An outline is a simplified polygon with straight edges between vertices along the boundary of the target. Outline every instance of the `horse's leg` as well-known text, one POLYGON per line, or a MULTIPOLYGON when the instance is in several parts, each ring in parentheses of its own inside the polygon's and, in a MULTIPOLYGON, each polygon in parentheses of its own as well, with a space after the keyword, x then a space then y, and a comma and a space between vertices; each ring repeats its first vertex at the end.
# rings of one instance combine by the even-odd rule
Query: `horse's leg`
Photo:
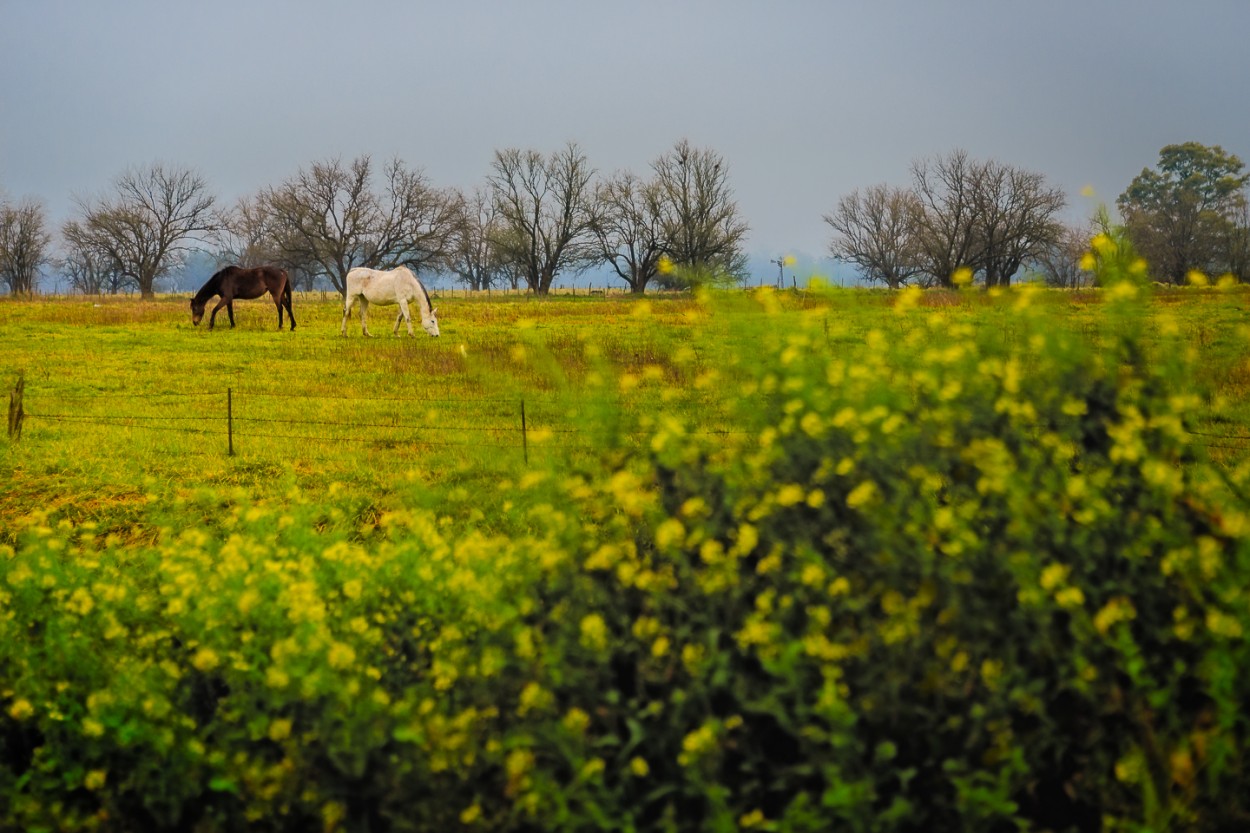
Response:
POLYGON ((368 299, 362 295, 360 298, 361 313, 362 329, 363 334, 367 337, 370 335, 367 328, 367 311, 369 303, 368 299))
MULTIPOLYGON (((224 296, 214 307, 210 316, 209 329, 213 329, 215 321, 215 317, 219 310, 225 305, 229 311, 228 303, 224 296)), ((233 326, 233 322, 232 313, 231 314, 231 326, 233 326)))
POLYGON ((347 336, 347 324, 350 314, 351 309, 355 301, 355 297, 351 295, 347 295, 345 299, 345 304, 340 335, 347 336))
POLYGON ((235 328, 235 322, 233 314, 233 305, 232 299, 226 303, 226 307, 228 314, 231 328, 235 328))
MULTIPOLYGON (((290 330, 293 331, 296 326, 296 321, 293 312, 292 301, 293 293, 288 284, 283 296, 283 300, 285 304, 290 324, 290 330)), ((281 319, 279 323, 279 328, 281 328, 281 319)))
POLYGON ((281 330, 283 325, 283 314, 282 295, 281 290, 269 292, 277 308, 278 316, 278 329, 281 330))
POLYGON ((409 337, 413 336, 414 332, 409 307, 407 301, 401 298, 398 302, 400 309, 400 314, 396 321, 395 330, 395 334, 398 335, 398 331, 399 323, 401 318, 406 321, 409 337))

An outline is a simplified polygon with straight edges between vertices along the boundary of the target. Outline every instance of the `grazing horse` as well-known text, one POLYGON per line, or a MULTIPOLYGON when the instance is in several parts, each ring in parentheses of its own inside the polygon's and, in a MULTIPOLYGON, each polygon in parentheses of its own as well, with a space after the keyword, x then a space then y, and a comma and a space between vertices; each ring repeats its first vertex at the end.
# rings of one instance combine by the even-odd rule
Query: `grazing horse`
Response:
POLYGON ((367 328, 367 310, 370 303, 385 305, 399 304, 399 311, 392 333, 398 335, 400 322, 406 320, 409 336, 415 335, 408 304, 415 300, 419 305, 422 328, 431 336, 438 337, 440 333, 436 315, 437 309, 432 306, 428 293, 423 285, 407 267, 401 266, 388 271, 377 270, 361 267, 351 269, 346 276, 345 305, 340 335, 346 335, 347 321, 353 306, 358 299, 361 307, 362 332, 366 337, 370 335, 367 328))
POLYGON ((212 297, 220 295, 221 299, 214 307, 210 316, 209 329, 213 328, 216 314, 223 306, 227 309, 231 328, 235 326, 233 304, 234 298, 255 299, 268 292, 278 309, 278 330, 282 328, 284 306, 290 317, 290 330, 294 329, 296 324, 292 309, 292 290, 287 272, 281 268, 270 266, 243 268, 236 266, 227 266, 213 275, 200 289, 190 303, 193 323, 198 326, 203 316, 206 304, 212 297))

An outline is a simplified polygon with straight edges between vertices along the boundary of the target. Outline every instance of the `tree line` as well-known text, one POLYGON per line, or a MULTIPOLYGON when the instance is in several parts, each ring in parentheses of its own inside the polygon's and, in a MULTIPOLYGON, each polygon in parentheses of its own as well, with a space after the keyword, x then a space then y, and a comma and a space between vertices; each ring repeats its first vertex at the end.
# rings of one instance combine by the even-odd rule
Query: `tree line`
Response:
POLYGON ((363 264, 382 269, 403 265, 419 273, 446 272, 468 288, 523 287, 545 296, 557 279, 605 263, 637 294, 649 287, 680 288, 694 283, 737 282, 746 276, 746 258, 742 248, 747 231, 730 186, 728 165, 716 151, 695 147, 683 139, 653 161, 646 175, 625 171, 601 178, 575 142, 549 154, 512 148, 495 152, 490 176, 470 193, 432 185, 422 170, 395 159, 379 167, 370 156, 314 162, 285 180, 223 207, 203 177, 187 169, 160 164, 124 172, 105 196, 77 201, 76 216, 61 227, 59 253, 39 203, 3 204, 0 273, 12 294, 33 293, 42 266, 58 268, 76 291, 93 294, 135 289, 145 297, 195 249, 212 251, 219 263, 282 265, 302 289, 323 278, 342 294, 349 269, 363 264))
MULTIPOLYGON (((315 162, 282 181, 224 207, 195 172, 163 163, 125 172, 105 195, 76 201, 76 214, 54 234, 38 201, 0 199, 0 279, 12 294, 33 294, 43 267, 59 269, 75 291, 91 294, 137 291, 146 297, 193 250, 210 250, 220 263, 283 265, 302 289, 322 278, 343 293, 347 271, 358 265, 450 274, 469 290, 509 287, 545 295, 558 278, 604 265, 632 291, 742 282, 748 275, 743 247, 748 229, 737 207, 724 158, 683 139, 652 161, 647 172, 620 171, 601 177, 575 142, 550 153, 512 148, 496 151, 486 181, 470 192, 433 186, 423 172, 396 158, 379 167, 369 155, 315 162)), ((1080 286, 1093 278, 1079 267, 1092 235, 1111 222, 1103 211, 1081 226, 1061 221, 1067 196, 1038 173, 957 150, 911 163, 909 187, 876 184, 847 193, 824 218, 832 233, 828 253, 857 267, 865 279, 895 288, 908 284, 949 287, 962 269, 986 287, 1003 285, 1025 273, 1056 286, 1080 286)), ((1191 269, 1250 281, 1250 204, 1243 161, 1219 147, 1190 142, 1163 147, 1156 167, 1143 169, 1116 201, 1126 235, 1148 262, 1154 280, 1181 284, 1191 269)))
MULTIPOLYGON (((1023 270, 1055 286, 1075 287, 1094 279, 1079 266, 1093 236, 1111 222, 1102 210, 1082 226, 1059 220, 1067 197, 1040 174, 992 160, 977 160, 960 150, 912 163, 908 188, 879 184, 850 192, 823 218, 834 232, 829 251, 835 258, 855 264, 868 280, 896 287, 908 284, 951 286, 958 269, 967 269, 986 287, 1004 285, 1023 270)), ((1145 168, 1116 200, 1125 234, 1148 264, 1154 281, 1181 284, 1192 269, 1215 275, 1230 274, 1241 283, 1250 280, 1250 218, 1246 187, 1250 178, 1239 158, 1221 149, 1193 142, 1163 147, 1156 168, 1145 168)))

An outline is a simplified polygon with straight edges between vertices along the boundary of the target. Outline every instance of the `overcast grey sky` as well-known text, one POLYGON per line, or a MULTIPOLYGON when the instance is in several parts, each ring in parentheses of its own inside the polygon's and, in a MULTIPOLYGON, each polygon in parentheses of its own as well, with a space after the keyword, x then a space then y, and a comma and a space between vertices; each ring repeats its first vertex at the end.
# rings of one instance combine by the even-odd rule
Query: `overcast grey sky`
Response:
POLYGON ((74 198, 101 195, 124 170, 160 161, 193 168, 226 203, 284 179, 315 161, 370 153, 379 162, 397 156, 439 185, 471 189, 488 175, 494 150, 515 146, 549 152, 575 140, 601 174, 625 168, 645 173, 650 161, 683 138, 723 155, 749 232, 750 252, 825 254, 830 234, 821 218, 850 190, 882 182, 904 185, 912 161, 956 149, 1040 172, 1069 194, 1076 217, 1114 199, 1166 144, 1194 140, 1250 157, 1250 0, 863 0, 634 0, 472 0, 433 2, 294 0, 0 0, 0 192, 42 199, 56 225, 74 213, 74 198), (1094 201, 1079 194, 1087 184, 1097 191, 1094 201))

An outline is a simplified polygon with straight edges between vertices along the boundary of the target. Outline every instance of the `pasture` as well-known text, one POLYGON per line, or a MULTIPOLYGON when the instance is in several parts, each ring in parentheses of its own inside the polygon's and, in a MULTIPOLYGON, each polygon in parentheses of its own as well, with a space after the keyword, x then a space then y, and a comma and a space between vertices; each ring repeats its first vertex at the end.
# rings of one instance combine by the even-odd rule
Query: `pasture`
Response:
MULTIPOLYGON (((441 339, 392 337, 387 326, 365 340, 354 322, 341 338, 342 301, 331 292, 297 295, 301 329, 276 333, 269 299, 240 303, 237 329, 192 327, 185 298, 64 298, 0 303, 0 379, 6 392, 23 376, 25 421, 21 446, 6 446, 5 473, 10 483, 0 513, 7 525, 29 510, 54 508, 103 521, 113 500, 125 503, 154 482, 169 487, 243 485, 262 494, 293 484, 316 491, 331 483, 372 495, 387 495, 400 482, 465 486, 523 472, 527 450, 537 458, 572 457, 594 451, 608 435, 620 442, 647 437, 664 413, 676 413, 714 432, 736 432, 734 404, 757 394, 739 389, 727 365, 776 348, 791 330, 817 323, 830 353, 855 362, 869 332, 900 343, 925 311, 994 333, 1007 345, 1018 339, 1011 303, 974 293, 931 295, 911 319, 896 314, 890 293, 777 294, 767 291, 711 300, 683 296, 590 298, 452 297, 437 301, 447 322, 441 339)), ((1212 290, 1166 292, 1152 301, 1150 331, 1175 333, 1175 343, 1192 354, 1193 384, 1203 392, 1201 412, 1188 415, 1216 460, 1229 465, 1243 456, 1242 426, 1250 422, 1250 367, 1245 359, 1250 327, 1246 295, 1212 290)), ((1094 338, 1098 305, 1090 294, 1057 293, 1035 299, 1049 309, 1055 325, 1094 338)), ((394 306, 374 310, 390 325, 394 306)))
POLYGON ((31 508, 99 506, 107 495, 134 495, 145 481, 182 485, 242 484, 263 492, 295 484, 317 491, 336 481, 350 489, 383 494, 412 479, 438 486, 522 471, 526 442, 535 454, 572 453, 592 445, 597 427, 583 420, 595 397, 607 389, 624 430, 643 428, 662 403, 690 408, 715 393, 695 386, 702 362, 690 336, 707 314, 691 299, 649 301, 572 299, 543 305, 527 299, 443 301, 446 334, 440 339, 419 336, 362 338, 356 325, 340 337, 341 300, 318 292, 296 297, 300 329, 276 332, 272 304, 260 301, 237 304, 237 329, 192 327, 185 298, 163 298, 147 303, 120 298, 66 299, 0 304, 0 374, 11 385, 21 373, 25 379, 24 409, 27 413, 21 445, 6 449, 13 488, 5 499, 7 521, 31 508), (233 457, 228 457, 227 392, 233 409, 233 457), (621 383, 618 372, 637 377, 639 384, 621 383), (521 433, 521 403, 526 409, 526 436, 521 433))
POLYGON ((1212 829, 1244 821, 1249 770, 1243 665, 1250 659, 1247 296, 1238 289, 1194 288, 1134 297, 1098 292, 757 292, 637 298, 437 297, 441 338, 343 335, 337 295, 297 294, 298 329, 278 331, 268 300, 236 304, 236 329, 193 327, 187 299, 55 298, 0 302, 0 378, 10 390, 22 379, 23 430, 0 457, 0 717, 0 827, 71 830, 742 829, 1212 829))

